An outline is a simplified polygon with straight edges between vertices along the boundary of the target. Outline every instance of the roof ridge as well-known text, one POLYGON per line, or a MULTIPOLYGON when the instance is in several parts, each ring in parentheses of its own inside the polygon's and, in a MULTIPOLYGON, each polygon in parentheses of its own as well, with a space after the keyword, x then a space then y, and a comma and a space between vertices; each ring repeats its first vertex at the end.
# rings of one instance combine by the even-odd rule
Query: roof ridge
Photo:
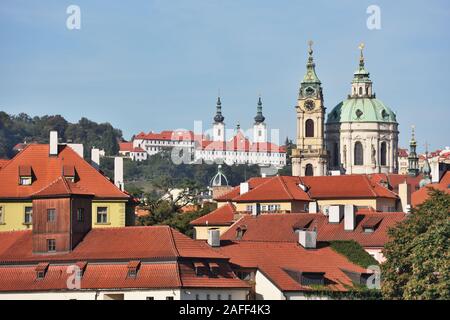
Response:
MULTIPOLYGON (((176 245, 172 228, 170 226, 166 226, 167 230, 168 228, 169 236, 170 240, 172 244, 172 251, 174 251, 175 255, 177 258, 181 257, 181 256, 176 245)), ((180 280, 181 282, 181 279, 180 280)))
POLYGON ((277 176, 281 182, 282 186, 285 190, 288 195, 291 199, 294 199, 294 197, 287 186, 284 180, 285 179, 280 176, 277 176))

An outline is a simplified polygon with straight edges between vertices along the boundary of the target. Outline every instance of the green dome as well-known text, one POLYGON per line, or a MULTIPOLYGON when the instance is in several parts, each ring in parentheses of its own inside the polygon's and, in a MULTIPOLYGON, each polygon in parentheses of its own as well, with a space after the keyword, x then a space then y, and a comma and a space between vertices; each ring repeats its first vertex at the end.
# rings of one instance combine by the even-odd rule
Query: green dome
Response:
POLYGON ((357 122, 383 122, 396 123, 396 117, 395 113, 382 102, 380 100, 373 98, 350 98, 341 102, 328 114, 327 123, 357 122))

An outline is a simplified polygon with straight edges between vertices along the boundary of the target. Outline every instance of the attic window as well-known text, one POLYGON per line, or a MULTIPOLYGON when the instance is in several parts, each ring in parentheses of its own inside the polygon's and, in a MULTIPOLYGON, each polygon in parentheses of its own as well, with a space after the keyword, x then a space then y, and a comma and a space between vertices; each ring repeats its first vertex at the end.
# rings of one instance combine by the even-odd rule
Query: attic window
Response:
POLYGON ((215 275, 218 275, 220 270, 220 267, 218 263, 212 262, 210 263, 209 264, 209 268, 211 272, 215 275))
POLYGON ((72 182, 76 181, 75 180, 75 167, 71 165, 64 165, 63 168, 63 176, 68 180, 72 182))
POLYGON ((24 166, 19 166, 19 184, 24 186, 31 185, 32 183, 32 170, 31 166, 27 165, 22 165, 24 166))
POLYGON ((127 277, 130 278, 136 278, 139 270, 140 265, 140 261, 130 261, 128 265, 128 270, 127 277))
POLYGON ((236 229, 236 240, 242 240, 242 239, 244 235, 247 230, 247 227, 244 225, 240 226, 236 229))
POLYGON ((205 263, 199 262, 194 262, 193 265, 194 265, 195 273, 197 276, 201 276, 206 274, 206 268, 204 264, 205 263))
POLYGON ((369 217, 362 225, 363 231, 367 233, 371 233, 375 231, 381 222, 382 220, 382 218, 378 217, 369 217))
POLYGON ((294 280, 298 283, 303 286, 318 285, 325 285, 325 272, 305 272, 294 270, 284 269, 285 272, 294 280))
POLYGON ((49 263, 39 263, 35 269, 36 274, 36 278, 37 280, 41 280, 44 279, 48 269, 49 265, 49 263))

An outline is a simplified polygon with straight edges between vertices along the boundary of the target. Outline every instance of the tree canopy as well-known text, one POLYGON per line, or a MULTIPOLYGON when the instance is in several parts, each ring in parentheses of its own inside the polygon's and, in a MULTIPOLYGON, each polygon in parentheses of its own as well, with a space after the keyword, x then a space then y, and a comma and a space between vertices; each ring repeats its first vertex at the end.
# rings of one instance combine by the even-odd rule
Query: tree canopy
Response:
POLYGON ((388 231, 391 239, 385 246, 384 253, 387 260, 382 266, 382 289, 383 297, 387 299, 450 299, 450 255, 449 248, 450 226, 449 212, 450 208, 450 195, 438 190, 431 190, 429 199, 412 211, 410 216, 396 227, 388 231))
POLYGON ((119 149, 118 143, 122 138, 122 132, 114 128, 108 123, 99 124, 82 117, 77 123, 69 123, 65 118, 60 115, 50 115, 31 117, 25 113, 21 113, 17 115, 10 115, 4 112, 0 112, 0 158, 8 158, 14 155, 12 148, 17 144, 25 142, 29 143, 33 142, 38 143, 48 143, 50 131, 55 129, 63 142, 80 143, 84 145, 85 158, 90 156, 90 149, 94 146, 104 150, 107 154, 112 155, 116 154, 119 149))

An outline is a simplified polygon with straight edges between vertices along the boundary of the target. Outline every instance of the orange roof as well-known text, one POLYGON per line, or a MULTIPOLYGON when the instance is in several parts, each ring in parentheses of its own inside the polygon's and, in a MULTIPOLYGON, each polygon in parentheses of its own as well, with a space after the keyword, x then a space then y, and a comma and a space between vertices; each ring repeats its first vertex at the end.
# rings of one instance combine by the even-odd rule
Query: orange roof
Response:
POLYGON ((312 201, 308 194, 298 186, 298 180, 292 177, 282 176, 277 176, 257 186, 250 191, 236 197, 232 200, 238 202, 259 201, 312 201))
POLYGON ((31 195, 33 198, 46 197, 64 196, 77 195, 87 195, 94 196, 94 194, 90 193, 79 186, 75 183, 69 181, 63 177, 59 177, 58 179, 51 183, 46 187, 39 191, 31 195))
POLYGON ((131 227, 96 229, 92 229, 78 246, 71 253, 60 253, 52 255, 32 255, 32 231, 0 232, 0 291, 32 291, 63 290, 67 289, 66 280, 69 275, 66 271, 70 265, 84 263, 85 269, 81 282, 82 289, 145 288, 201 287, 224 288, 249 288, 248 284, 238 279, 231 270, 226 257, 209 247, 206 243, 193 240, 167 226, 155 227, 131 227), (218 266, 214 275, 196 276, 193 265, 197 261, 213 262, 218 266), (36 281, 36 267, 43 263, 48 267, 44 280, 36 281), (128 278, 127 274, 130 264, 139 268, 136 278, 128 278))
POLYGON ((64 166, 70 166, 74 167, 77 174, 77 181, 72 187, 82 189, 89 193, 94 194, 96 198, 107 199, 128 199, 131 197, 123 192, 113 184, 110 180, 95 169, 68 146, 59 145, 59 152, 57 156, 49 156, 49 145, 41 144, 30 144, 6 164, 0 171, 0 198, 16 199, 17 198, 28 198, 52 184, 62 175, 64 166), (33 182, 31 186, 18 185, 18 180, 19 168, 29 166, 33 174, 33 182))
POLYGON ((243 268, 252 268, 257 269, 262 273, 277 287, 282 291, 307 291, 313 289, 308 286, 302 285, 289 275, 290 271, 298 273, 303 272, 313 272, 324 273, 325 278, 329 284, 327 286, 330 290, 337 291, 347 291, 349 286, 353 286, 352 282, 342 269, 359 273, 365 273, 366 270, 350 262, 343 256, 337 253, 328 247, 325 247, 312 250, 307 250, 295 243, 267 242, 243 241, 223 241, 223 245, 216 249, 223 254, 230 257, 230 262, 243 268))
POLYGON ((397 174, 391 174, 379 173, 377 174, 372 174, 368 176, 372 182, 380 184, 385 182, 389 185, 390 189, 396 193, 398 192, 398 188, 399 184, 406 182, 406 183, 411 185, 411 190, 413 191, 419 189, 419 185, 420 181, 423 177, 422 173, 417 176, 413 176, 397 174))
POLYGON ((235 136, 228 141, 225 142, 221 141, 216 141, 202 140, 199 146, 202 150, 213 151, 234 151, 257 152, 264 152, 285 153, 286 151, 285 147, 279 146, 273 143, 268 142, 262 143, 253 143, 247 138, 244 135, 240 130, 235 136))
POLYGON ((120 143, 119 144, 119 150, 122 152, 131 152, 133 149, 133 142, 122 142, 120 143))
POLYGON ((10 161, 7 159, 0 159, 0 169, 8 163, 10 161))
POLYGON ((317 227, 318 235, 318 241, 347 240, 354 240, 364 247, 383 247, 388 240, 387 230, 406 218, 406 214, 402 213, 380 212, 375 213, 358 213, 356 217, 356 228, 352 231, 345 231, 343 219, 339 224, 329 223, 327 217, 322 214, 297 213, 293 214, 266 214, 255 217, 248 215, 239 220, 228 230, 222 235, 222 239, 227 240, 236 240, 236 231, 240 226, 245 225, 246 229, 241 241, 259 241, 282 242, 298 242, 298 236, 295 232, 295 228, 306 228, 310 230, 317 227), (374 218, 382 219, 374 232, 369 233, 363 231, 363 227, 374 218))
MULTIPOLYGON (((216 252, 204 243, 197 242, 173 229, 167 226, 157 226, 153 227, 125 227, 92 229, 71 253, 57 254, 45 257, 45 261, 73 261, 107 259, 149 260, 174 259, 179 257, 224 259, 225 257, 216 252)), ((32 255, 32 231, 0 232, 0 262, 19 262, 43 260, 42 255, 32 255)))
POLYGON ((429 198, 429 194, 433 189, 442 191, 448 194, 450 194, 450 189, 448 184, 446 185, 439 183, 433 183, 435 184, 430 184, 412 193, 411 198, 411 203, 412 207, 416 207, 425 202, 429 198))
POLYGON ((232 224, 234 219, 235 209, 234 204, 228 203, 224 205, 209 213, 190 222, 191 225, 217 225, 215 226, 222 225, 226 226, 232 224))
POLYGON ((304 177, 280 176, 265 178, 253 178, 248 181, 250 190, 242 195, 240 195, 240 187, 235 187, 229 192, 216 198, 217 201, 240 201, 244 202, 249 201, 289 201, 296 200, 311 201, 314 199, 338 199, 361 198, 387 198, 398 199, 398 195, 378 183, 370 181, 367 175, 342 175, 340 176, 320 176, 304 177), (303 184, 308 188, 306 192, 298 185, 303 184))

